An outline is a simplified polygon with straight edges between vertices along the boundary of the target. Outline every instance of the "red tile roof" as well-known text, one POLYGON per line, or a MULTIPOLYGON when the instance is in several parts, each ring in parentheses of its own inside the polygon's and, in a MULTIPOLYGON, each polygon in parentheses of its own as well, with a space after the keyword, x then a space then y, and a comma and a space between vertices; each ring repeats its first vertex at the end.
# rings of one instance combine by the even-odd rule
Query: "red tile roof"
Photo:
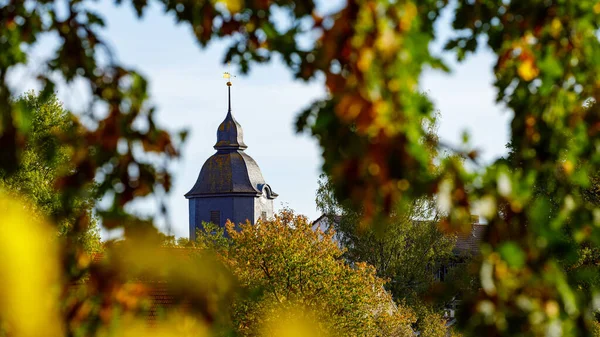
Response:
POLYGON ((155 283, 150 286, 150 292, 149 296, 151 300, 151 304, 147 319, 150 323, 155 322, 157 318, 160 311, 167 310, 174 306, 175 301, 174 297, 172 293, 168 288, 167 283, 155 283))
MULTIPOLYGON (((131 286, 140 286, 137 288, 142 289, 141 294, 150 301, 146 318, 148 323, 152 325, 158 318, 161 313, 174 307, 177 303, 182 304, 175 297, 167 282, 153 280, 137 279, 126 283, 131 286)), ((196 248, 163 247, 162 249, 171 251, 186 257, 198 250, 196 248)), ((91 256, 92 264, 99 265, 106 259, 106 255, 101 252, 99 253, 95 253, 91 256)), ((69 291, 75 292, 81 287, 86 285, 80 284, 69 287, 69 291)))

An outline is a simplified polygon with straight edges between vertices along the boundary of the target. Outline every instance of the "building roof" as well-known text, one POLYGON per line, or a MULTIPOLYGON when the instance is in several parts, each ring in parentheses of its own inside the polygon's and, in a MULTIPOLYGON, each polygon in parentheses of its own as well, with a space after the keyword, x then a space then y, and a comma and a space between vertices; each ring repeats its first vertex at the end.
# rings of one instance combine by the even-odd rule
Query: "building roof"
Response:
POLYGON ((456 251, 460 253, 469 253, 467 254, 479 253, 479 246, 484 237, 487 225, 483 224, 475 223, 472 226, 471 232, 467 234, 460 234, 457 236, 456 247, 456 251))
POLYGON ((266 184, 259 167, 255 161, 248 155, 241 150, 235 151, 219 151, 208 159, 204 164, 201 170, 197 181, 191 190, 186 194, 186 198, 201 197, 205 197, 226 194, 236 194, 259 195, 264 192, 270 199, 274 199, 278 195, 271 191, 270 187, 266 184))
POLYGON ((228 112, 225 119, 219 126, 217 132, 217 141, 213 148, 220 150, 243 150, 247 148, 243 140, 243 130, 241 126, 235 119, 232 114, 231 108, 229 108, 228 112))
MULTIPOLYGON (((181 300, 177 298, 174 293, 173 288, 167 281, 156 280, 151 278, 147 279, 142 278, 140 279, 132 279, 127 281, 128 284, 136 287, 140 296, 150 299, 149 306, 146 311, 145 321, 151 325, 156 322, 161 311, 167 310, 176 306, 181 300)), ((162 247, 161 250, 167 251, 175 256, 182 258, 188 258, 199 249, 195 248, 184 248, 162 247)), ((104 262, 106 258, 105 254, 101 252, 95 253, 91 256, 93 264, 98 265, 104 262)), ((75 293, 79 288, 87 286, 85 284, 74 284, 69 287, 69 291, 75 293)))
POLYGON ((230 95, 231 89, 229 85, 229 106, 227 114, 224 120, 219 126, 217 132, 217 141, 214 148, 218 151, 205 162, 194 186, 184 197, 188 198, 209 197, 229 195, 238 195, 259 196, 263 194, 270 199, 276 198, 277 194, 272 191, 270 187, 265 181, 258 165, 249 155, 244 152, 247 147, 243 140, 243 131, 241 126, 232 115, 230 95))

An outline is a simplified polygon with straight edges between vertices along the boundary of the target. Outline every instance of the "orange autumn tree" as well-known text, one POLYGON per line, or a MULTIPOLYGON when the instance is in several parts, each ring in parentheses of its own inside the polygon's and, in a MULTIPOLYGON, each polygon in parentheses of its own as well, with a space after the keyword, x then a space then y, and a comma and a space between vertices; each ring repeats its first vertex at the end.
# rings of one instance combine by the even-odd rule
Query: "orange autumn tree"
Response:
MULTIPOLYGON (((373 267, 364 263, 358 263, 351 266, 341 259, 342 251, 332 239, 333 234, 312 230, 307 218, 284 209, 271 220, 261 221, 256 225, 242 224, 236 228, 230 221, 227 225, 227 232, 231 240, 229 246, 216 247, 222 258, 239 280, 241 286, 252 292, 254 296, 242 296, 232 307, 232 319, 240 335, 277 335, 270 327, 276 327, 292 313, 301 317, 303 327, 311 329, 313 335, 411 336, 412 332, 410 325, 415 319, 411 310, 394 303, 390 295, 383 288, 385 281, 377 276, 373 267)), ((199 236, 215 235, 203 230, 199 236)))

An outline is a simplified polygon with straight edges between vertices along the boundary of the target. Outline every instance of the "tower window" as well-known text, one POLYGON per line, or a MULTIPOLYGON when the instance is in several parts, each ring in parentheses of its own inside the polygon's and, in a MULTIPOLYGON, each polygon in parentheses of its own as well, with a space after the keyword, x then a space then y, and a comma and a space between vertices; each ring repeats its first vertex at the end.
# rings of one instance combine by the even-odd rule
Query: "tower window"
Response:
POLYGON ((265 221, 267 220, 267 213, 263 211, 261 215, 262 220, 265 221))
POLYGON ((210 211, 210 222, 218 226, 220 226, 220 211, 210 211))

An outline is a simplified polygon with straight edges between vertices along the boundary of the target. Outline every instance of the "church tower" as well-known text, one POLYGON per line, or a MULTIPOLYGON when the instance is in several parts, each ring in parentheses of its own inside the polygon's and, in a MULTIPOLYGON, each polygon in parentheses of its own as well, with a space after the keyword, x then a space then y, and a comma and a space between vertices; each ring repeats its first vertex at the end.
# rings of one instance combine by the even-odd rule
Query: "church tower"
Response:
MULTIPOLYGON (((244 151, 247 147, 243 140, 243 133, 241 125, 234 119, 231 109, 231 81, 227 81, 229 106, 227 114, 224 120, 219 126, 217 132, 217 141, 214 148, 218 151, 204 163, 195 185, 185 196, 189 201, 189 220, 190 240, 195 240, 196 234, 196 229, 201 227, 202 222, 210 222, 223 227, 228 219, 236 224, 245 223, 247 219, 254 224, 260 218, 273 217, 273 201, 277 196, 266 183, 256 162, 244 151)), ((226 79, 230 75, 226 73, 226 79)))

